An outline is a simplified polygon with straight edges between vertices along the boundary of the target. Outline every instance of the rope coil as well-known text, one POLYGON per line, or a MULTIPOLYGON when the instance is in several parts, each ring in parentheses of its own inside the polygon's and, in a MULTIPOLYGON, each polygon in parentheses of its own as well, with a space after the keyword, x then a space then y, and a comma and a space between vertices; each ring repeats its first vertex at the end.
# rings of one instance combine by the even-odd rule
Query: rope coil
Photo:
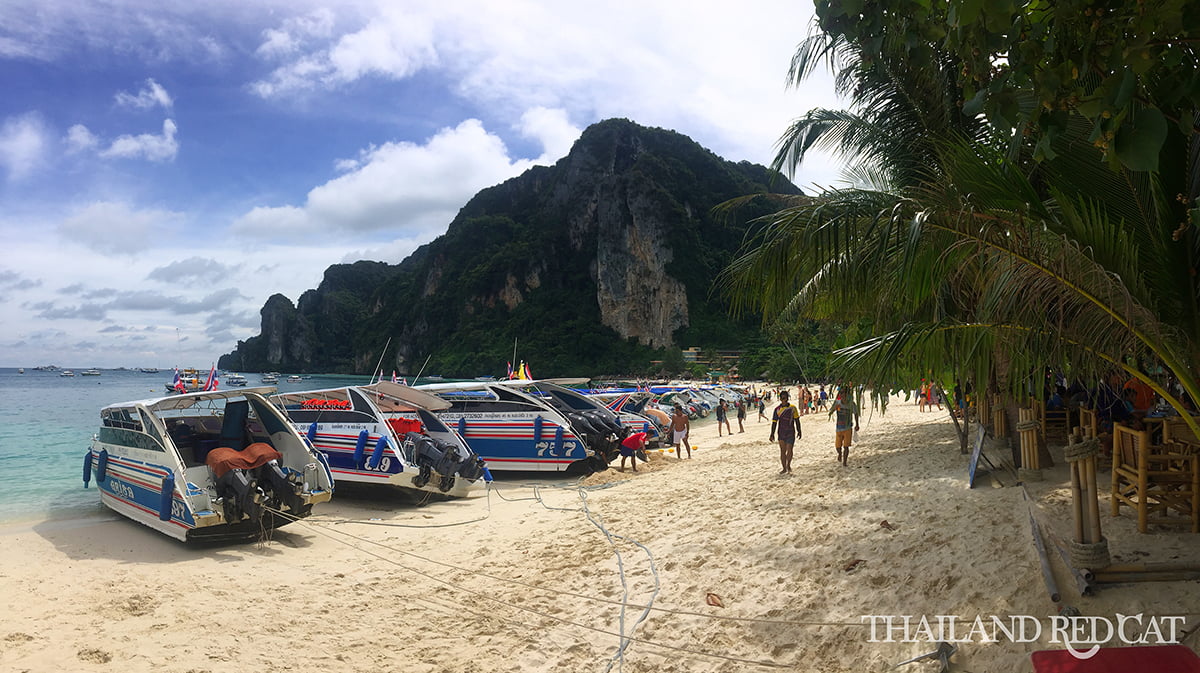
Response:
POLYGON ((1092 543, 1085 543, 1071 540, 1069 546, 1071 565, 1078 569, 1087 569, 1092 570, 1105 568, 1111 564, 1108 542, 1103 538, 1100 542, 1092 543))
POLYGON ((1091 438, 1068 444, 1064 449, 1064 457, 1067 462, 1077 462, 1100 454, 1100 442, 1098 438, 1091 438))

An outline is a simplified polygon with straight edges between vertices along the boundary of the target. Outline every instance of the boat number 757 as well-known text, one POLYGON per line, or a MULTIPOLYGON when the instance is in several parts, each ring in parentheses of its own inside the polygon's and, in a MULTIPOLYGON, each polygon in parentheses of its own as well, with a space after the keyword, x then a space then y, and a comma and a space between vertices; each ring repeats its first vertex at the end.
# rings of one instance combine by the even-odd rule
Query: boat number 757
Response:
POLYGON ((552 457, 560 456, 570 456, 572 452, 577 446, 576 442, 572 441, 563 442, 561 454, 555 454, 553 450, 553 442, 542 441, 535 444, 538 451, 537 456, 542 457, 548 455, 552 457))

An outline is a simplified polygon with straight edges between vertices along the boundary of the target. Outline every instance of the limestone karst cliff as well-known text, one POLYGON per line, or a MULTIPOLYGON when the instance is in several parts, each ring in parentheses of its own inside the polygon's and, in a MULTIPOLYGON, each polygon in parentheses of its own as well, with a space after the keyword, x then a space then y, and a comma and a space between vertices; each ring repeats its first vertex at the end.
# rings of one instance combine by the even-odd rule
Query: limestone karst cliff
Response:
POLYGON ((737 219, 715 216, 712 207, 736 197, 770 191, 795 194, 795 187, 757 164, 727 162, 681 134, 612 119, 587 128, 568 155, 551 167, 539 167, 477 194, 461 210, 444 234, 396 265, 368 261, 330 267, 318 289, 307 291, 295 306, 281 296, 272 297, 262 309, 262 334, 243 342, 219 362, 223 369, 370 372, 390 338, 384 368, 413 374, 429 359, 426 372, 452 376, 501 374, 517 343, 518 358, 531 361, 537 375, 573 375, 629 371, 683 345, 729 348, 757 328, 757 321, 733 321, 711 285, 742 242, 749 218, 766 210, 744 209, 737 219))

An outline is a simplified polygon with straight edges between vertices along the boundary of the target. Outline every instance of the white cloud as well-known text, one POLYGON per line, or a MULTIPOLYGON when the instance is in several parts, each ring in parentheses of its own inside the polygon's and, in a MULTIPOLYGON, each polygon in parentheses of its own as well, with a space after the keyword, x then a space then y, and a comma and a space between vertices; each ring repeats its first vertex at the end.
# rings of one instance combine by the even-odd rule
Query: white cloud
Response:
MULTIPOLYGON (((331 232, 353 232, 369 238, 385 232, 402 238, 445 229, 456 213, 477 191, 512 177, 534 165, 532 161, 511 159, 502 140, 484 129, 481 121, 470 119, 453 128, 442 129, 424 145, 406 142, 389 143, 363 151, 356 169, 310 190, 303 206, 258 207, 236 220, 233 231, 252 237, 281 240, 314 235, 326 236, 331 232)), ((530 116, 529 130, 556 142, 563 143, 569 127, 561 113, 546 110, 530 116)))
POLYGON ((295 56, 292 60, 278 67, 266 78, 252 83, 249 88, 262 97, 267 98, 323 87, 338 86, 366 76, 377 76, 394 80, 406 78, 425 67, 435 64, 439 58, 434 44, 433 23, 425 15, 385 5, 380 14, 357 31, 345 34, 331 42, 321 43, 323 38, 330 38, 331 21, 324 21, 325 15, 314 14, 315 20, 308 22, 285 21, 283 27, 264 32, 265 40, 256 53, 265 57, 295 56))
POLYGON ((536 139, 540 142, 544 149, 543 153, 535 163, 548 164, 555 162, 568 154, 572 146, 583 130, 571 124, 565 110, 535 107, 526 111, 521 117, 519 129, 525 137, 536 139))
POLYGON ((79 152, 95 148, 100 142, 98 138, 85 126, 81 124, 77 124, 70 127, 64 140, 70 153, 79 152))
POLYGON ((173 104, 173 100, 166 90, 150 77, 136 95, 125 92, 118 92, 115 96, 116 103, 121 106, 143 109, 160 106, 169 111, 173 104))
POLYGON ((50 135, 40 114, 33 112, 9 117, 0 126, 0 164, 12 179, 19 180, 28 176, 44 163, 50 135))
POLYGON ((151 161, 170 161, 174 159, 178 150, 178 144, 176 137, 177 127, 173 120, 167 118, 163 123, 163 130, 161 135, 148 134, 130 135, 123 135, 114 140, 110 147, 99 154, 103 157, 132 158, 144 158, 151 161))
POLYGON ((255 52, 261 57, 281 59, 296 53, 313 40, 326 39, 332 34, 334 19, 333 13, 324 7, 301 16, 291 17, 284 20, 281 27, 262 30, 263 41, 255 52))
POLYGON ((151 247, 151 242, 162 240, 167 229, 176 227, 181 219, 181 214, 159 210, 134 210, 124 203, 98 202, 87 205, 74 214, 64 219, 58 227, 59 233, 65 238, 100 252, 121 255, 132 255, 151 247))

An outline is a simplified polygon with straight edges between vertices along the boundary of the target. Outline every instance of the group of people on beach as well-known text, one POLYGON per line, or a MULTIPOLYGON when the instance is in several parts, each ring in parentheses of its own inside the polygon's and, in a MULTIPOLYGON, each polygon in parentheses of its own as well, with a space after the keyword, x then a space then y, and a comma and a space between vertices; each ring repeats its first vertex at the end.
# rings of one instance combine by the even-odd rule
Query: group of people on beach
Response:
MULTIPOLYGON (((783 390, 778 392, 779 404, 773 412, 771 419, 770 441, 778 441, 780 452, 781 474, 790 474, 795 442, 803 437, 800 416, 809 413, 789 403, 789 391, 783 390)), ((848 387, 840 386, 836 398, 829 407, 827 418, 836 416, 835 427, 835 449, 838 462, 844 466, 848 466, 848 457, 854 434, 859 428, 859 411, 851 396, 848 387)), ((823 409, 828 396, 822 384, 816 403, 823 409)), ((813 404, 814 397, 809 389, 801 388, 801 399, 807 394, 809 398, 808 403, 802 402, 805 406, 813 404)))
MULTIPOLYGON (((769 441, 779 443, 781 474, 790 474, 795 442, 803 437, 800 417, 828 407, 827 417, 835 418, 835 450, 839 464, 847 466, 854 434, 859 428, 859 410, 846 386, 840 387, 832 404, 828 405, 829 395, 822 384, 816 394, 807 388, 800 388, 802 408, 790 403, 790 393, 785 388, 776 392, 779 403, 772 412, 769 441)), ((765 416, 765 408, 771 397, 771 392, 754 394, 745 401, 735 400, 732 409, 726 399, 720 399, 716 412, 719 436, 734 434, 728 418, 735 412, 739 427, 738 433, 743 433, 748 404, 758 406, 760 422, 765 416)), ((688 436, 690 432, 690 419, 680 403, 675 403, 669 425, 670 439, 678 459, 683 461, 685 449, 690 460, 692 451, 688 436)), ((637 452, 645 447, 647 433, 633 433, 623 441, 620 450, 621 459, 619 469, 623 472, 626 459, 631 459, 633 471, 637 471, 637 452)))

